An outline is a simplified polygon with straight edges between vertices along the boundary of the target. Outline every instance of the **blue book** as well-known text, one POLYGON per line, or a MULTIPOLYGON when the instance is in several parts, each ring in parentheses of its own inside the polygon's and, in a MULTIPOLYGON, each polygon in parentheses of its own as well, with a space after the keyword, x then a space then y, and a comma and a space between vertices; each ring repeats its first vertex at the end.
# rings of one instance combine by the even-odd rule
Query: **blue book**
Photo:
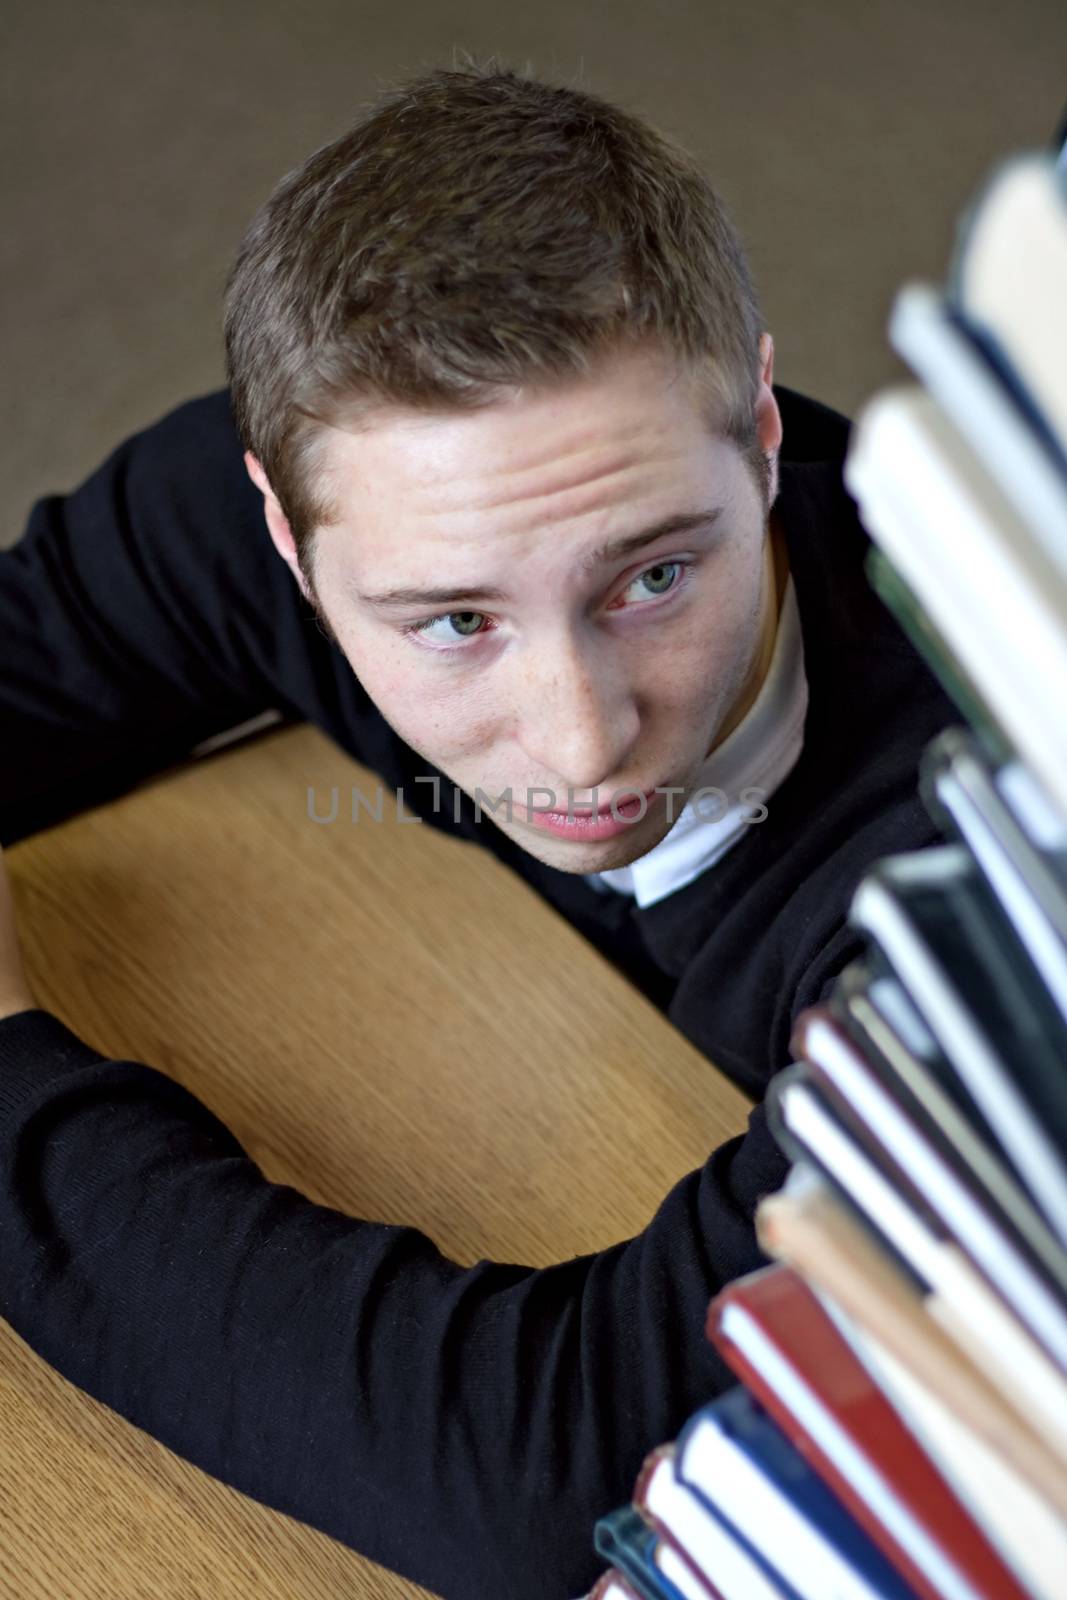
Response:
POLYGON ((656 1532, 630 1504, 607 1514, 595 1523, 594 1542, 597 1551, 626 1576, 636 1591, 646 1600, 686 1600, 679 1589, 667 1578, 654 1560, 654 1552, 659 1540, 656 1532))
POLYGON ((679 1433, 674 1460, 676 1477, 729 1529, 754 1558, 770 1568, 783 1587, 809 1600, 824 1600, 831 1594, 842 1600, 917 1600, 916 1594, 746 1388, 737 1387, 695 1413, 679 1433))

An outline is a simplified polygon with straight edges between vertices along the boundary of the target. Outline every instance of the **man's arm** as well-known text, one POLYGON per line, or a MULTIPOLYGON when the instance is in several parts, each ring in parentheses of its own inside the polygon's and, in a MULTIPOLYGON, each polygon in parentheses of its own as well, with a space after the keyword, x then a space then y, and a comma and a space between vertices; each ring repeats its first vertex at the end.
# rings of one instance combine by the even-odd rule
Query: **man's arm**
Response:
POLYGON ((416 759, 389 727, 321 626, 270 542, 260 495, 248 478, 225 390, 183 405, 125 442, 75 491, 38 500, 18 543, 0 552, 0 842, 9 843, 123 790, 144 776, 186 756, 199 743, 270 708, 314 722, 393 784, 403 781, 402 763, 416 759))
POLYGON ((686 1417, 731 1380, 702 1332, 708 1299, 723 1282, 761 1263, 750 1225, 756 1196, 780 1182, 785 1170, 757 1110, 746 1138, 732 1141, 672 1189, 643 1233, 622 1245, 540 1269, 483 1260, 468 1269, 447 1259, 417 1228, 359 1221, 267 1180, 225 1126, 187 1090, 146 1064, 105 1059, 44 1010, 27 1009, 0 1022, 0 1311, 34 1350, 71 1381, 201 1468, 266 1504, 296 1517, 451 1600, 570 1600, 590 1588, 602 1564, 591 1546, 595 1518, 629 1499, 644 1453, 676 1434, 686 1417))

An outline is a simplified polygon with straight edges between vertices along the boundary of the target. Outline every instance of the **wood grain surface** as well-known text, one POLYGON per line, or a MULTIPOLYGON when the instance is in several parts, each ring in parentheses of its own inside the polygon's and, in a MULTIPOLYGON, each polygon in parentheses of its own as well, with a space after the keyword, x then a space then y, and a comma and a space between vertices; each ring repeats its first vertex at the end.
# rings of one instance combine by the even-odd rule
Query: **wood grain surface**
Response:
MULTIPOLYGON (((744 1124, 749 1102, 562 918, 487 851, 398 816, 389 790, 381 822, 348 819, 352 787, 371 800, 379 781, 310 726, 287 727, 159 777, 121 799, 15 845, 6 852, 29 974, 37 999, 100 1051, 149 1063, 183 1083, 226 1122, 268 1176, 362 1219, 419 1226, 451 1258, 468 1265, 484 1257, 539 1266, 624 1241, 645 1227, 669 1188, 744 1124), (309 819, 308 788, 324 816, 335 784, 341 795, 335 823, 309 819)), ((218 1483, 67 1383, 0 1321, 0 1594, 7 1600, 237 1600, 395 1600, 425 1593, 325 1536, 218 1483)))

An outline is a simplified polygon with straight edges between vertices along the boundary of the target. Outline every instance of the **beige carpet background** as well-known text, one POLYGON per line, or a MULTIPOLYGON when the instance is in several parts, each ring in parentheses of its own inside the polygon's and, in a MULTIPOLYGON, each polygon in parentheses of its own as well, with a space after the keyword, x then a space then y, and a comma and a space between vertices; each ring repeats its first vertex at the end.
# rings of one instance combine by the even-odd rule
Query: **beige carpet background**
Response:
POLYGON ((488 1, 372 0, 241 3, 20 0, 6 7, 0 82, 4 156, 1 246, 4 373, 0 451, 7 508, 0 545, 17 538, 33 498, 75 485, 118 440, 184 399, 221 383, 220 296, 230 257, 252 212, 282 173, 346 127, 359 107, 399 74, 452 60, 454 48, 502 56, 640 108, 694 149, 728 201, 747 241, 777 351, 776 377, 853 413, 872 388, 901 372, 882 334, 893 291, 904 278, 941 275, 960 209, 993 162, 1007 152, 1048 142, 1067 99, 1067 4, 1062 0, 872 0, 790 4, 785 0, 667 0, 655 6, 630 0, 548 0, 509 9, 488 1))

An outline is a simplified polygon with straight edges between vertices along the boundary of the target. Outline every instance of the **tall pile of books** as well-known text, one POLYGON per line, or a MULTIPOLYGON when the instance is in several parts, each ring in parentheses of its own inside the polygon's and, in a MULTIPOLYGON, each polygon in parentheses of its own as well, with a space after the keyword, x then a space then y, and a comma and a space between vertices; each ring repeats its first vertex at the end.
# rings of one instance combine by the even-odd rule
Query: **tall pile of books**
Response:
POLYGON ((794 1063, 774 1080, 768 1102, 775 1133, 793 1164, 786 1185, 759 1205, 756 1228, 773 1265, 731 1284, 710 1304, 706 1332, 741 1380, 647 1457, 630 1504, 597 1523, 596 1547, 612 1565, 592 1592, 600 1600, 1063 1600, 1067 1595, 1067 166, 1036 153, 1000 165, 962 221, 946 291, 912 284, 896 297, 889 337, 921 381, 879 394, 860 415, 845 472, 872 538, 869 576, 971 724, 947 729, 924 752, 919 788, 945 842, 881 861, 857 888, 850 913, 867 946, 825 1003, 801 1014, 792 1039, 794 1063))

